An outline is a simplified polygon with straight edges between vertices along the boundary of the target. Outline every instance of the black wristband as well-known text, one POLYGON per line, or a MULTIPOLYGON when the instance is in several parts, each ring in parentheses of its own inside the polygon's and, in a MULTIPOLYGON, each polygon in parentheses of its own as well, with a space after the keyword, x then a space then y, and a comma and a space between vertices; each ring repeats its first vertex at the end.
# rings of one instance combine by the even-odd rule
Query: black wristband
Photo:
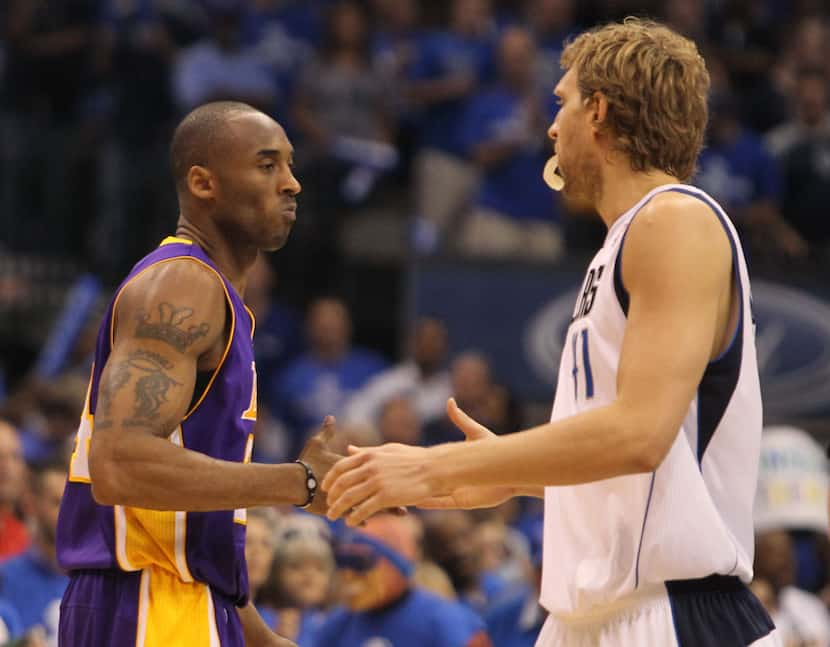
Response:
POLYGON ((318 481, 311 467, 302 460, 296 460, 295 462, 303 467, 305 471, 305 484, 307 489, 308 495, 305 503, 295 506, 299 508, 306 509, 311 505, 317 492, 318 486, 318 481))

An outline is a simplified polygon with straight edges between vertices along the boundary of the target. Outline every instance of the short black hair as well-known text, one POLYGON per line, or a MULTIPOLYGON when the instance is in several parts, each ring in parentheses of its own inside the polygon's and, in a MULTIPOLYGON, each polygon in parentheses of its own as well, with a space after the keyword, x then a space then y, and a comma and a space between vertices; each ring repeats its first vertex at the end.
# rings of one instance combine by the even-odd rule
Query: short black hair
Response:
POLYGON ((210 157, 222 140, 225 125, 229 117, 241 113, 260 113, 257 109, 245 103, 236 101, 216 101, 199 106, 186 115, 179 124, 174 132, 170 149, 170 164, 177 190, 181 191, 185 186, 188 170, 195 165, 207 165, 210 161, 210 157))

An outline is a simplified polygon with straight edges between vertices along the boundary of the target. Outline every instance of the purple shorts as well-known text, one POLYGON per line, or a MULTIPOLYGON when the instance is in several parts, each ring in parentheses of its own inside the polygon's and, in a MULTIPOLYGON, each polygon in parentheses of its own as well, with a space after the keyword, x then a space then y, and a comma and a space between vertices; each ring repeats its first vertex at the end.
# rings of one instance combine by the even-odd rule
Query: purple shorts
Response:
POLYGON ((70 573, 70 581, 62 600, 59 629, 59 647, 169 647, 173 645, 184 647, 244 647, 244 640, 238 614, 233 602, 202 583, 186 583, 167 571, 154 568, 136 572, 96 570, 77 571, 70 573))

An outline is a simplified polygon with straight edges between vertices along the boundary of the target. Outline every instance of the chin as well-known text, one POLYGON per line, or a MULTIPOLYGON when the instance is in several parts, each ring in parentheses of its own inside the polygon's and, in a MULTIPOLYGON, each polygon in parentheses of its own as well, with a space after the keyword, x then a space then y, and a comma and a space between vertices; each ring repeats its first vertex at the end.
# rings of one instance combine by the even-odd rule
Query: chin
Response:
POLYGON ((287 234, 276 237, 273 237, 268 243, 260 246, 260 250, 267 252, 275 252, 283 248, 287 242, 288 236, 287 234))

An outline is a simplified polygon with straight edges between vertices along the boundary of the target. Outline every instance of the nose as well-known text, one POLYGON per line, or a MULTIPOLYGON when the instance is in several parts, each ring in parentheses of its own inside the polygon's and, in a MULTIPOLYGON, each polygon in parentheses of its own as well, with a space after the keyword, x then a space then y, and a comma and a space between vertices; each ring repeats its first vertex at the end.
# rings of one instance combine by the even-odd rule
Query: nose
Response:
POLYGON ((287 178, 280 188, 281 192, 287 193, 292 196, 298 195, 302 189, 301 185, 293 173, 290 167, 287 170, 287 178))
POLYGON ((547 132, 548 136, 551 140, 555 142, 558 136, 558 118, 555 118, 549 127, 547 132))

